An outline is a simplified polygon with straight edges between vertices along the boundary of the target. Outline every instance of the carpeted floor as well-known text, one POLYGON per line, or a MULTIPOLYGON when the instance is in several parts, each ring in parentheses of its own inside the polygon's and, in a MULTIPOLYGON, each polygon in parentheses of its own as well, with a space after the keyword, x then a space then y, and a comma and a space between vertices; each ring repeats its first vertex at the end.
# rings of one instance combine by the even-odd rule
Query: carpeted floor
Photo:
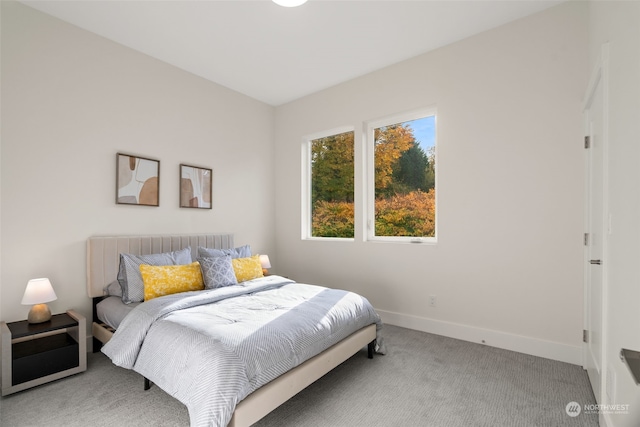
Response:
MULTIPOLYGON (((368 360, 364 350, 350 359, 257 423, 256 427, 343 427, 364 426, 393 427, 544 426, 598 426, 597 414, 569 417, 564 409, 572 401, 582 405, 595 403, 585 371, 581 367, 407 329, 386 325, 383 332, 388 354, 368 360)), ((42 426, 82 427, 87 426, 189 426, 189 418, 185 406, 155 386, 145 393, 142 378, 136 373, 113 366, 105 355, 98 353, 89 355, 87 372, 2 398, 0 402, 0 425, 9 427, 42 426)))

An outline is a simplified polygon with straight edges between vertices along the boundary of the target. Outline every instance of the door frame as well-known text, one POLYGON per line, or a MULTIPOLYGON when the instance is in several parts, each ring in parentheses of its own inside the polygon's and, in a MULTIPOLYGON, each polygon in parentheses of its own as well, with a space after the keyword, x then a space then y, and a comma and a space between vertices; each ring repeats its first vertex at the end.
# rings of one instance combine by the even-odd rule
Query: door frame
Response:
MULTIPOLYGON (((608 154, 609 142, 609 43, 602 44, 598 61, 590 77, 582 107, 584 123, 584 135, 590 135, 589 115, 588 114, 594 94, 600 83, 602 90, 603 133, 602 137, 603 169, 602 185, 603 189, 602 202, 603 215, 602 268, 601 322, 600 327, 602 332, 600 354, 601 363, 597 403, 602 404, 606 396, 607 347, 608 307, 607 297, 608 293, 608 265, 610 260, 608 250, 608 236, 611 231, 611 219, 609 211, 609 158, 608 154)), ((589 326, 590 312, 589 284, 590 272, 589 246, 585 244, 583 256, 584 260, 583 267, 584 271, 583 328, 587 331, 589 326)), ((584 160, 585 200, 584 208, 585 232, 589 232, 591 192, 590 179, 590 152, 585 150, 584 160)), ((587 369, 588 344, 583 342, 583 368, 587 369)))

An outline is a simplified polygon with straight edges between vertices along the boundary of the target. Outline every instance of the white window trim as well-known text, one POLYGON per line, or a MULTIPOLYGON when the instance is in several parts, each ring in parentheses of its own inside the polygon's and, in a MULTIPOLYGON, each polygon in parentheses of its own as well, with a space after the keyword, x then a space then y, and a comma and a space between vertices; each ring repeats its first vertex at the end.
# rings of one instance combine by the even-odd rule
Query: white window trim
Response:
MULTIPOLYGON (((352 242, 355 238, 333 237, 320 237, 312 236, 312 221, 311 190, 312 176, 311 153, 311 141, 322 138, 349 132, 354 132, 354 145, 355 143, 355 126, 342 126, 330 130, 303 136, 302 140, 301 159, 302 165, 301 200, 301 240, 339 241, 345 241, 352 242)), ((357 162, 356 157, 353 162, 357 162)), ((355 187, 353 192, 356 193, 355 187)))
POLYGON ((438 210, 439 206, 438 199, 438 148, 439 144, 437 135, 438 131, 437 120, 438 122, 437 110, 435 106, 404 112, 365 122, 363 128, 363 138, 364 152, 366 156, 365 169, 365 190, 364 194, 365 206, 365 217, 362 223, 364 229, 363 234, 365 241, 378 242, 413 243, 416 244, 433 244, 437 243, 438 233, 438 210), (414 120, 429 116, 435 116, 436 125, 435 130, 436 135, 435 154, 435 171, 436 209, 435 216, 436 220, 434 237, 424 237, 380 236, 375 236, 375 162, 374 129, 381 127, 414 120))

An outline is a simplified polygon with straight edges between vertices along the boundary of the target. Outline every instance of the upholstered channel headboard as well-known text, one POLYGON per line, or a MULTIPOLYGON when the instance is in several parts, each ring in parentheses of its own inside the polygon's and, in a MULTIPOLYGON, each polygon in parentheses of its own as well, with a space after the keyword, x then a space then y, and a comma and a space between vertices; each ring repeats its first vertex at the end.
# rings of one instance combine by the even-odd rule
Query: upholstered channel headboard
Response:
POLYGON ((191 246, 192 258, 196 258, 198 246, 210 248, 225 249, 234 248, 234 235, 227 233, 220 234, 202 234, 127 236, 100 236, 90 237, 87 242, 87 292, 90 298, 102 296, 106 285, 116 280, 119 266, 119 257, 121 253, 128 253, 136 255, 142 255, 175 251, 191 246))

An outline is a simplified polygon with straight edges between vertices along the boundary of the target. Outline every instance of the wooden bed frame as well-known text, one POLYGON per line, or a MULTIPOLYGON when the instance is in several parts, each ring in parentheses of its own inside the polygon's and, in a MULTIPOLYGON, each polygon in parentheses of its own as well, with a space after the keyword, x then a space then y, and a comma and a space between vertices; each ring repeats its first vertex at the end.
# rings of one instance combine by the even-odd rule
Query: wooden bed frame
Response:
MULTIPOLYGON (((114 331, 97 319, 95 306, 104 296, 104 287, 117 279, 120 252, 139 255, 175 251, 190 246, 194 260, 198 246, 220 249, 234 248, 233 233, 215 234, 156 235, 148 236, 105 236, 89 237, 87 244, 87 293, 93 300, 93 314, 92 333, 95 352, 113 336, 114 331)), ((354 333, 340 342, 253 392, 237 405, 228 427, 248 427, 262 418, 312 383, 367 346, 369 359, 373 357, 376 335, 376 325, 372 324, 354 333)), ((145 378, 145 386, 149 384, 145 378)))

